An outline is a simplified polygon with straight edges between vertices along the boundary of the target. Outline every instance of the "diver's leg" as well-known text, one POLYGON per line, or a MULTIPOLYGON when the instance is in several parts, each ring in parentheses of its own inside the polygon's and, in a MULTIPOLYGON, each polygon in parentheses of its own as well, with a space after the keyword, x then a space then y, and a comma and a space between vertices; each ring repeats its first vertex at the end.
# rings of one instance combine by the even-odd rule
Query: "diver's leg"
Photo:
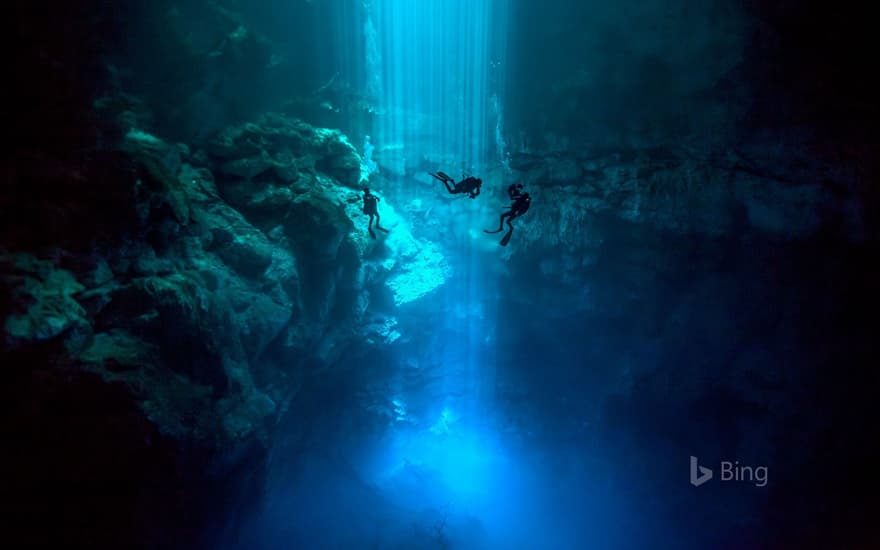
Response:
POLYGON ((380 226, 380 215, 377 213, 375 214, 376 218, 376 228, 384 232, 389 232, 389 230, 380 226))
POLYGON ((484 232, 489 233, 496 233, 501 232, 504 228, 504 222, 507 217, 511 215, 511 211, 507 211, 500 215, 499 224, 499 228, 495 230, 484 230, 484 232))
POLYGON ((515 216, 512 211, 508 211, 501 215, 501 222, 499 225, 498 233, 503 229, 503 224, 506 220, 508 227, 512 227, 511 225, 511 221, 515 216))
POLYGON ((511 211, 507 219, 507 224, 509 229, 505 235, 500 242, 500 246, 507 246, 511 238, 514 228, 512 221, 520 215, 511 211))
POLYGON ((502 246, 507 246, 511 238, 513 230, 513 227, 511 227, 502 239, 499 244, 502 246))
POLYGON ((511 212, 507 220, 507 224, 511 231, 513 229, 512 220, 519 216, 518 215, 511 212))
POLYGON ((456 194, 454 187, 450 186, 449 180, 443 180, 443 182, 447 189, 450 194, 456 194))
POLYGON ((373 220, 374 214, 369 214, 369 218, 368 231, 372 238, 376 240, 376 236, 372 229, 373 220))
POLYGON ((503 230, 503 224, 505 216, 505 213, 502 213, 500 217, 499 226, 499 228, 495 230, 491 230, 485 229, 484 232, 487 233, 497 233, 503 230))

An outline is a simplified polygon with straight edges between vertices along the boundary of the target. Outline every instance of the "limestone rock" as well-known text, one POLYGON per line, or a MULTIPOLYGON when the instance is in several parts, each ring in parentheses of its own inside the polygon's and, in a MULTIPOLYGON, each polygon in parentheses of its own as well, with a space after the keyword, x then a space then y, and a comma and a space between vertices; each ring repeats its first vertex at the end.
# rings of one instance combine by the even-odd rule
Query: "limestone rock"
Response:
POLYGON ((278 114, 265 114, 255 122, 223 130, 209 145, 208 151, 216 157, 223 160, 222 171, 227 174, 247 179, 252 178, 272 168, 280 183, 289 183, 296 180, 301 171, 319 171, 332 177, 345 186, 356 188, 361 178, 361 159, 353 145, 339 131, 313 127, 298 120, 278 114))
POLYGON ((85 288, 71 272, 58 268, 49 261, 39 259, 29 254, 16 254, 0 258, 0 265, 4 266, 3 283, 11 292, 12 310, 4 323, 4 335, 7 345, 15 347, 48 340, 56 337, 75 328, 87 327, 86 313, 76 300, 76 295, 85 288))
POLYGON ((219 166, 218 171, 220 173, 248 179, 259 175, 267 171, 275 166, 275 163, 264 153, 259 155, 232 160, 224 163, 219 166))
POLYGON ((641 224, 682 235, 691 233, 718 237, 746 229, 784 239, 806 238, 818 229, 824 211, 846 212, 847 205, 831 196, 820 181, 822 169, 818 163, 809 174, 798 167, 806 161, 793 162, 790 175, 785 176, 733 155, 729 158, 698 158, 686 151, 664 150, 633 150, 614 153, 588 152, 578 153, 516 154, 511 157, 514 178, 526 184, 539 207, 526 214, 536 232, 524 223, 519 242, 550 244, 564 243, 569 247, 579 247, 578 239, 589 238, 591 232, 578 229, 591 226, 592 220, 610 216, 629 223, 641 224))

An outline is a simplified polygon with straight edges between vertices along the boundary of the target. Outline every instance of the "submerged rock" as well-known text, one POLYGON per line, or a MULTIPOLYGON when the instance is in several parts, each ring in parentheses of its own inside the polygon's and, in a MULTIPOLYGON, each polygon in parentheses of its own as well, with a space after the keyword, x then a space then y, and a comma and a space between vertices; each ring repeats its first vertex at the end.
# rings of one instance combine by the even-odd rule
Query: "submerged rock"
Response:
MULTIPOLYGON (((623 153, 586 153, 521 154, 513 156, 514 179, 525 184, 535 199, 535 205, 519 225, 523 226, 521 244, 560 246, 570 249, 593 246, 589 243, 595 233, 584 229, 608 219, 638 224, 679 235, 692 234, 718 238, 749 231, 784 240, 810 238, 829 215, 841 217, 848 208, 846 199, 833 196, 822 181, 822 164, 816 160, 814 172, 802 172, 794 161, 788 178, 755 166, 736 156, 728 158, 698 158, 686 151, 646 150, 623 153)), ((840 182, 852 188, 855 182, 840 182)))
POLYGON ((313 127, 301 121, 278 114, 262 115, 256 122, 228 128, 219 133, 208 145, 208 152, 222 161, 220 172, 246 179, 258 176, 271 168, 279 179, 285 182, 294 181, 299 171, 320 172, 333 178, 342 185, 355 188, 359 185, 361 174, 361 160, 355 148, 342 133, 337 130, 313 127))
POLYGON ((4 266, 3 283, 10 291, 11 310, 5 320, 4 327, 6 347, 18 347, 49 340, 73 329, 87 327, 86 312, 74 297, 85 288, 70 271, 58 268, 52 261, 39 259, 29 254, 17 254, 0 258, 0 265, 4 266))
MULTIPOLYGON (((449 269, 436 244, 416 239, 393 209, 384 203, 379 208, 391 233, 376 241, 369 237, 357 187, 362 160, 341 132, 317 128, 279 115, 266 115, 256 122, 224 129, 208 147, 209 157, 134 128, 123 136, 113 166, 92 172, 118 178, 117 169, 130 176, 117 179, 134 211, 112 240, 86 235, 84 249, 4 253, 1 260, 10 308, 3 321, 4 349, 33 349, 45 343, 61 343, 73 367, 109 383, 121 384, 160 433, 185 445, 203 445, 222 455, 228 445, 254 438, 264 443, 279 403, 295 394, 301 383, 300 365, 332 363, 349 346, 388 346, 401 337, 393 317, 369 312, 374 302, 391 295, 391 305, 414 301, 444 284, 449 269)), ((108 205, 98 201, 83 205, 97 213, 108 205)))

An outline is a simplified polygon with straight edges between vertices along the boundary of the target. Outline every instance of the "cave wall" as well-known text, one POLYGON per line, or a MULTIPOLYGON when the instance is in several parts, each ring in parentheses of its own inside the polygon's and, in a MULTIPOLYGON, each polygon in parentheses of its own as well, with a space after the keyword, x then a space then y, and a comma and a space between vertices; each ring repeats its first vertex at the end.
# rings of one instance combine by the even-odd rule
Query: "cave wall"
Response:
MULTIPOLYGON (((87 544, 94 547, 138 546, 213 547, 245 509, 255 508, 276 423, 307 382, 340 362, 394 341, 391 305, 416 299, 442 283, 448 268, 435 246, 416 238, 402 225, 389 240, 375 242, 364 229, 360 193, 361 159, 343 134, 275 113, 213 133, 202 149, 149 134, 151 105, 124 95, 103 96, 98 75, 92 89, 56 90, 74 114, 44 112, 42 132, 65 137, 65 142, 47 142, 25 133, 4 163, 10 178, 4 182, 0 260, 3 270, 3 356, 10 375, 4 420, 14 452, 7 463, 17 478, 12 493, 20 520, 12 540, 36 544, 87 544)), ((74 55, 47 68, 65 74, 82 61, 74 55)), ((395 212, 388 206, 385 219, 395 224, 395 212)))
POLYGON ((684 140, 694 147, 715 149, 757 140, 765 150, 784 143, 808 143, 818 138, 836 149, 850 161, 873 156, 864 149, 876 143, 877 111, 873 98, 877 95, 876 83, 862 76, 870 61, 871 28, 858 1, 832 6, 819 1, 773 3, 730 0, 707 2, 684 0, 675 2, 632 2, 610 5, 588 2, 575 5, 564 1, 512 4, 512 30, 508 40, 511 51, 505 90, 510 144, 541 149, 586 145, 661 145, 684 140))

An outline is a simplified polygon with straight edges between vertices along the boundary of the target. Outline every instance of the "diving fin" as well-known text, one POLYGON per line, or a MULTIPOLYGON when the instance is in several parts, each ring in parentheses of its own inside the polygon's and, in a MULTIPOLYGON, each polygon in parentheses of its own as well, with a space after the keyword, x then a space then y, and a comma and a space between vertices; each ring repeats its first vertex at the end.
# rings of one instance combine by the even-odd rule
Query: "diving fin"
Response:
POLYGON ((385 233, 389 233, 390 231, 390 230, 385 228, 379 227, 376 228, 385 233))
POLYGON ((494 230, 485 230, 484 228, 484 233, 491 234, 497 233, 503 230, 503 227, 502 229, 494 230))
POLYGON ((376 235, 371 228, 370 230, 369 228, 369 232, 370 236, 374 239, 377 239, 376 235))
POLYGON ((454 183, 454 180, 444 173, 443 172, 433 173, 429 172, 430 175, 435 178, 442 182, 447 183, 445 182, 450 182, 454 183))
POLYGON ((513 230, 512 229, 507 232, 507 233, 502 239, 499 244, 502 246, 507 246, 511 238, 513 230))

